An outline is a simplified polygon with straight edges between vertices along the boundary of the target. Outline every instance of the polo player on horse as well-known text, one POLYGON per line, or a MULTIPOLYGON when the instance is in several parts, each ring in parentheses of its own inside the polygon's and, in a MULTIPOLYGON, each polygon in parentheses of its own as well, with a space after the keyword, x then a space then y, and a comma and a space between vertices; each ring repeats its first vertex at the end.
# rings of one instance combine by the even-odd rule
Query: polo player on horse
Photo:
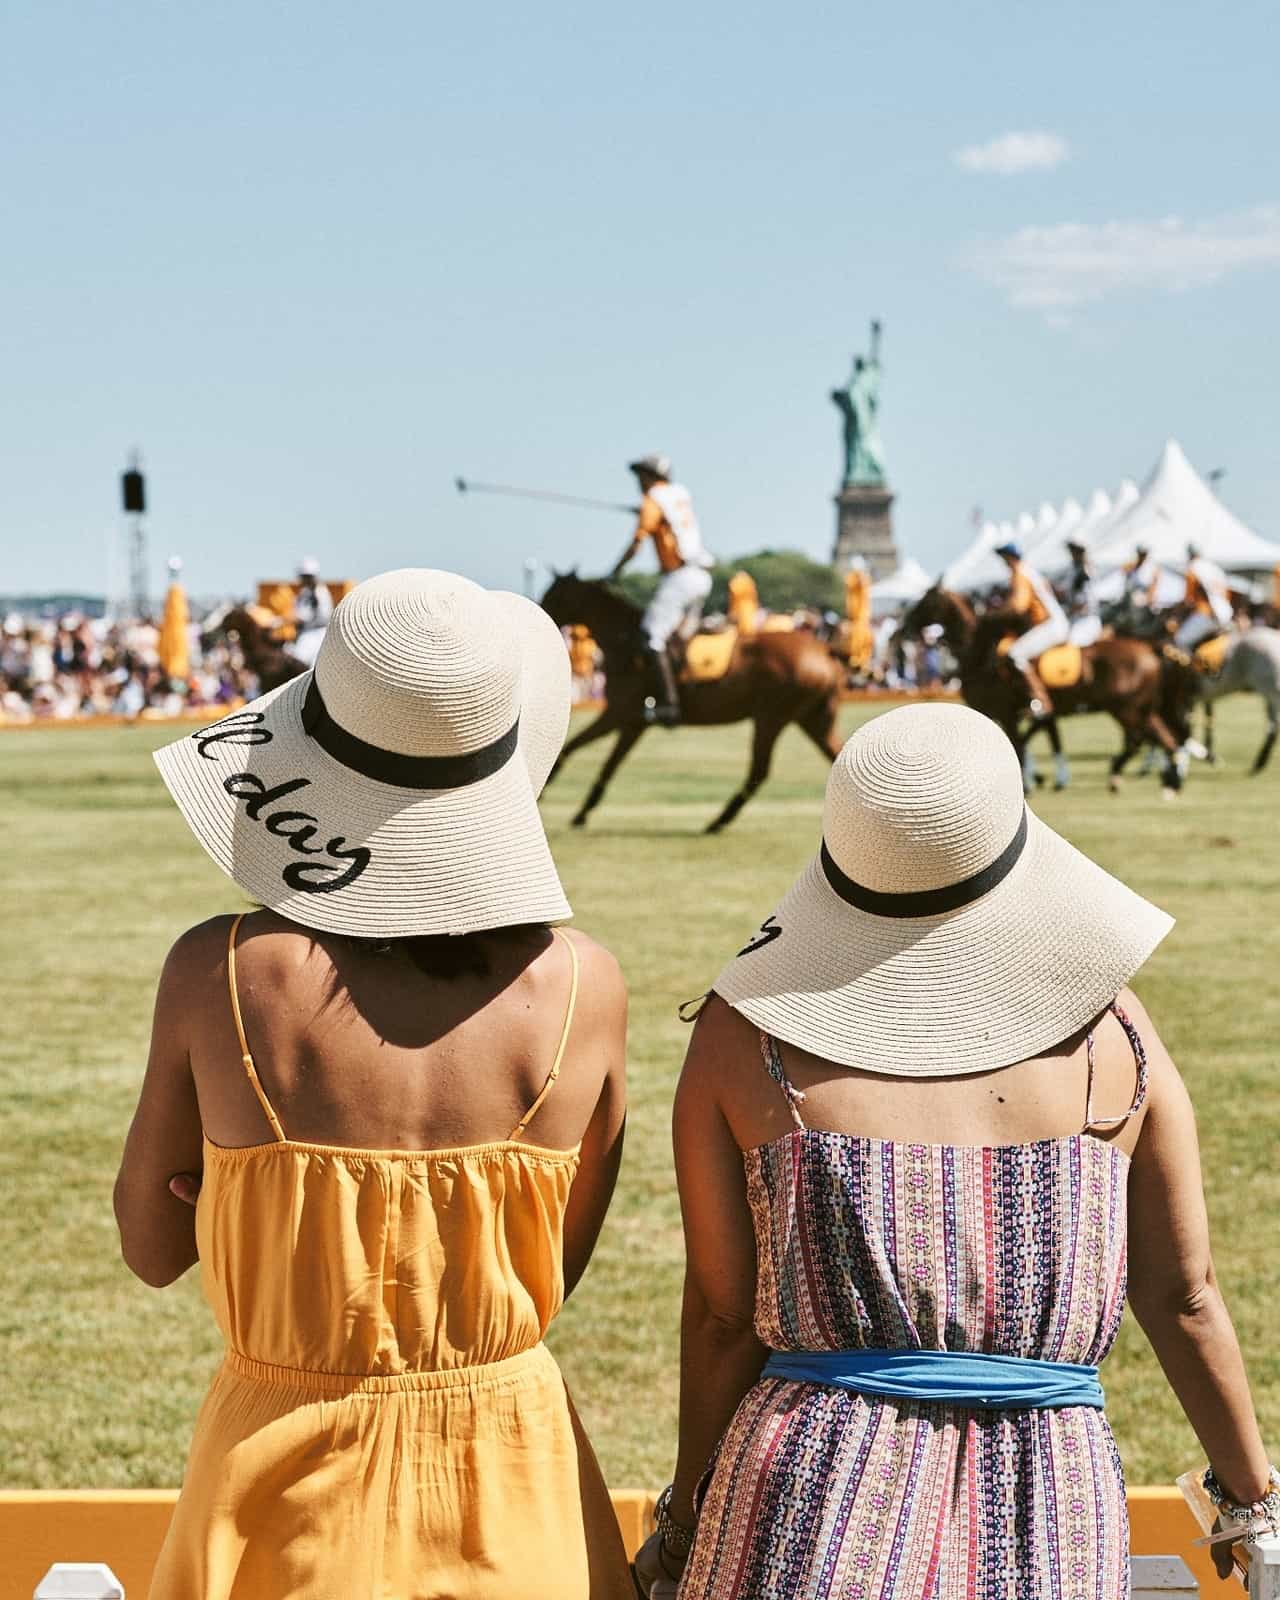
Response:
POLYGON ((1184 605, 1187 614, 1176 632, 1174 643, 1180 649, 1192 654, 1197 647, 1231 628, 1233 623, 1233 612, 1227 577, 1220 567, 1204 557, 1198 545, 1192 543, 1187 546, 1184 605))
POLYGON ((672 727, 678 725, 681 716, 675 673, 668 646, 674 635, 695 625, 710 589, 713 560, 704 547, 688 490, 672 480, 669 458, 653 453, 629 464, 643 493, 635 533, 609 576, 616 578, 648 539, 652 538, 662 575, 642 622, 654 692, 647 704, 648 719, 672 727))
POLYGON ((1021 677, 1026 686, 1031 717, 1039 722, 1054 715, 1052 701, 1036 667, 1037 659, 1046 651, 1069 640, 1069 623, 1053 587, 1045 577, 1023 559, 1021 547, 1016 542, 1007 542, 994 552, 1004 560, 1010 571, 1008 609, 1016 615, 1026 617, 1029 627, 1011 645, 1005 658, 1021 677))

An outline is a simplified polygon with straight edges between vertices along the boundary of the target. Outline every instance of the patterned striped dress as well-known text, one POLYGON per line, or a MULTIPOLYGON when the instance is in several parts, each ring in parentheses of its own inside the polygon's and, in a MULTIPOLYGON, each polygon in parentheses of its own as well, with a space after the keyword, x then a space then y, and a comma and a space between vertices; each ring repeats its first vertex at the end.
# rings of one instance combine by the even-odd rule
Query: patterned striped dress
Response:
MULTIPOLYGON (((1128 1591, 1128 1529, 1121 1463, 1105 1416, 1097 1409, 994 1411, 881 1399, 780 1379, 758 1381, 742 1401, 718 1449, 701 1504, 696 1539, 679 1593, 682 1600, 1055 1600, 1117 1600, 1128 1591)), ((804 1128, 774 1040, 763 1037, 765 1063, 786 1094, 796 1126, 788 1135, 743 1153, 759 1258, 755 1329, 766 1346, 787 1351, 898 1347, 986 1352, 1077 1363, 1099 1363, 1114 1342, 1125 1299, 1127 1157, 1090 1133, 1000 1147, 911 1144, 804 1128)), ((1117 1010, 1138 1058, 1138 1089, 1129 1114, 1088 1127, 1122 1124, 1146 1097, 1146 1063, 1137 1033, 1117 1010)))

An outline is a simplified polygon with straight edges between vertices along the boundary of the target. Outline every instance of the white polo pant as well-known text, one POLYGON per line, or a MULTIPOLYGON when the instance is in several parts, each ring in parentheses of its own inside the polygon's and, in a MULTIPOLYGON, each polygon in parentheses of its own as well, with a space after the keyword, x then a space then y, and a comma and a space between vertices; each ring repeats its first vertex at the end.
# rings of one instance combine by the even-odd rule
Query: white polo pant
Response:
POLYGON ((1052 616, 1017 639, 1008 652, 1009 659, 1021 670, 1026 670, 1042 652, 1068 641, 1069 625, 1064 614, 1056 617, 1052 616))
POLYGON ((1197 612, 1187 617, 1179 627, 1175 635, 1174 644, 1181 650, 1190 652, 1211 635, 1221 632, 1222 626, 1215 617, 1197 612))
POLYGON ((308 667, 313 667, 326 631, 325 626, 307 628, 298 633, 290 648, 290 653, 300 660, 308 667))
POLYGON ((663 576, 643 618, 643 626, 650 647, 657 652, 663 650, 671 636, 681 626, 687 612, 703 603, 713 586, 709 570, 694 566, 684 566, 663 576))
POLYGON ((1068 637, 1070 643, 1081 648, 1087 647, 1095 643, 1101 635, 1103 626, 1101 618, 1095 614, 1074 619, 1070 623, 1068 637))

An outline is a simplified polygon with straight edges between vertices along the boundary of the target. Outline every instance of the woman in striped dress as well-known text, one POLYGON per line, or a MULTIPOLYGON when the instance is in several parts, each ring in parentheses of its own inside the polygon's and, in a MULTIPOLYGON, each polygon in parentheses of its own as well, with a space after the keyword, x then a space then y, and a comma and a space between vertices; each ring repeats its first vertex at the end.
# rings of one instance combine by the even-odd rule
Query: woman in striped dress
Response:
POLYGON ((1210 1458, 1221 1497, 1274 1526, 1277 1506, 1234 1332, 1213 1279, 1192 1112, 1179 1076, 1127 982, 1172 924, 1074 850, 1025 810, 1016 757, 993 723, 957 706, 917 706, 878 717, 850 741, 830 777, 820 854, 720 979, 696 1027, 676 1099, 675 1141, 687 1245, 679 1461, 653 1537, 636 1560, 642 1592, 691 1600, 1116 1600, 1127 1591, 1128 1536, 1122 1468, 1104 1412, 1097 1369, 1113 1342, 1129 1296, 1210 1458))

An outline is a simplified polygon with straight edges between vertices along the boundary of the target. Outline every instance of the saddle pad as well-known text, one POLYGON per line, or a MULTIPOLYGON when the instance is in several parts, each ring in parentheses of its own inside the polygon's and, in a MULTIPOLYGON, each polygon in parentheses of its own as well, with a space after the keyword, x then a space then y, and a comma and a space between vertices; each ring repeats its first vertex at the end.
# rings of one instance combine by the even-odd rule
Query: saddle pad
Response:
POLYGON ((1207 641, 1195 649, 1193 659, 1196 670, 1203 674, 1214 675, 1221 671, 1224 661, 1229 637, 1224 634, 1207 641))
POLYGON ((684 666, 681 675, 682 681, 700 682, 718 680, 727 672, 738 638, 737 627, 729 627, 718 633, 697 633, 687 644, 684 666))
POLYGON ((1082 651, 1077 645, 1064 644, 1052 648, 1041 655, 1037 662, 1037 671, 1044 685, 1050 690, 1074 687, 1080 682, 1082 671, 1082 651))

